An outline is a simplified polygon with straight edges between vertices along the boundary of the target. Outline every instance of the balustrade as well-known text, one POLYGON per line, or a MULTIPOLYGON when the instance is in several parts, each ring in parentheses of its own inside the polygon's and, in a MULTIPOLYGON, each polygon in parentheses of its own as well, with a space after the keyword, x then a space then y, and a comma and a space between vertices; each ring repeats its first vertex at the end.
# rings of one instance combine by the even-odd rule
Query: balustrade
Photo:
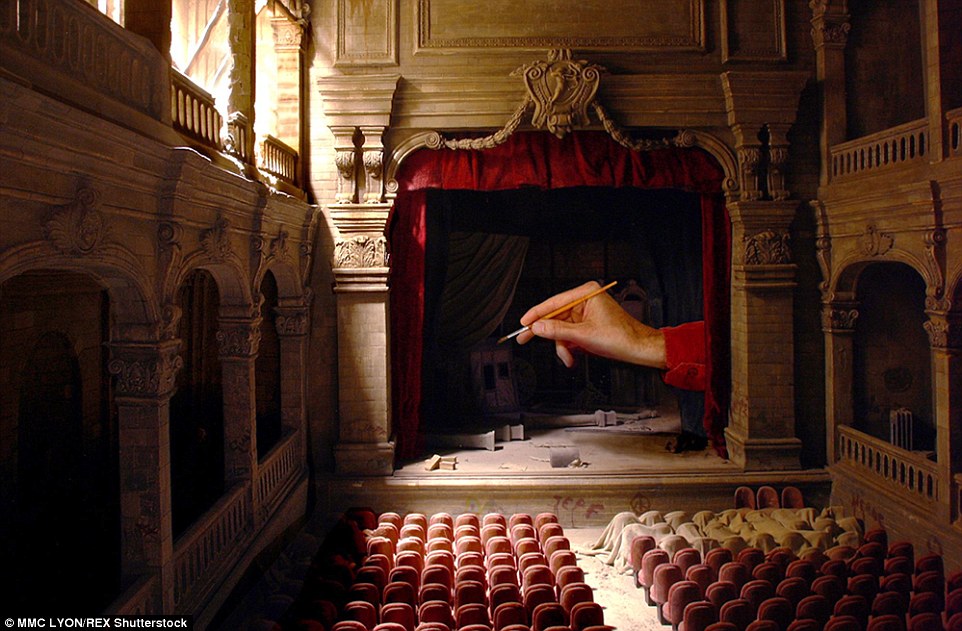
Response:
POLYGON ((292 148, 273 136, 267 135, 262 140, 259 147, 259 155, 258 168, 291 184, 297 185, 297 165, 298 153, 292 148))
POLYGON ((928 151, 928 120, 920 119, 881 132, 843 143, 831 147, 831 175, 833 179, 840 179, 868 172, 872 172, 899 164, 924 160, 928 151))
POLYGON ((171 67, 171 112, 174 129, 216 150, 222 150, 220 135, 222 117, 215 107, 214 97, 191 81, 188 77, 171 67))
POLYGON ((948 152, 950 156, 955 157, 962 156, 962 108, 951 110, 946 113, 946 118, 948 130, 948 152))
POLYGON ((249 487, 240 485, 227 494, 175 543, 174 560, 174 605, 179 606, 196 586, 222 561, 229 559, 236 551, 236 547, 249 533, 252 512, 249 500, 249 487))
POLYGON ((899 496, 927 502, 939 502, 940 495, 937 463, 930 460, 925 454, 907 451, 847 426, 838 426, 836 434, 836 462, 847 465, 857 470, 860 475, 867 475, 887 487, 899 496))
POLYGON ((286 482, 294 476, 302 464, 299 451, 299 442, 295 433, 286 437, 277 445, 271 451, 259 465, 255 493, 255 503, 268 517, 274 508, 274 504, 286 482))

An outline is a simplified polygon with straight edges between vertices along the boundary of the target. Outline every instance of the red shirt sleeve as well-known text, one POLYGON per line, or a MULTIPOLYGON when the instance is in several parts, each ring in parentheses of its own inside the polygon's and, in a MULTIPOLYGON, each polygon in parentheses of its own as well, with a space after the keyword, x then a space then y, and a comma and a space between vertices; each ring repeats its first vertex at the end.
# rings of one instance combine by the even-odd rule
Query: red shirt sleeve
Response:
POLYGON ((665 338, 667 372, 663 376, 664 382, 669 385, 688 390, 697 390, 704 391, 706 386, 704 321, 697 321, 673 327, 666 327, 661 329, 665 338))

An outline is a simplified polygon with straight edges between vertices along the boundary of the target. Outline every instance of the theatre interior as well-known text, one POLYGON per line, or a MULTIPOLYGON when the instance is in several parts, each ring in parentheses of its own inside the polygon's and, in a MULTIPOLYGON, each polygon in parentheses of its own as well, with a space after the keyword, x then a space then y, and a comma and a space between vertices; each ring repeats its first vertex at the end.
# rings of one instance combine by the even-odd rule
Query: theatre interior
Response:
POLYGON ((956 0, 245 0, 2 0, 0 10, 0 539, 8 604, 28 615, 185 615, 211 631, 486 631, 962 629, 962 5, 956 0), (548 339, 502 341, 534 304, 595 281, 632 317, 656 329, 703 321, 704 388, 678 388, 659 370, 580 352, 568 369, 548 339))

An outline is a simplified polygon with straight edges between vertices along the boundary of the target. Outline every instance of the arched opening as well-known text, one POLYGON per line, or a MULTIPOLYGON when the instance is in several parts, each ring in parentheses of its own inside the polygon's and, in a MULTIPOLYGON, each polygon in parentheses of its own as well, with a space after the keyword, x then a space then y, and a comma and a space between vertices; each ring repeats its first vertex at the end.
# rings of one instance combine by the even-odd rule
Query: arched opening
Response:
POLYGON ((856 295, 859 304, 853 342, 853 400, 854 422, 856 429, 914 451, 931 451, 934 457, 936 430, 932 405, 932 383, 929 341, 923 325, 926 320, 924 282, 916 271, 903 263, 876 263, 866 267, 857 278, 856 295), (903 427, 906 422, 910 423, 910 429, 903 427))
POLYGON ((109 338, 110 301, 106 289, 86 275, 63 272, 32 272, 12 278, 0 287, 0 365, 4 366, 0 398, 0 448, 3 475, 2 506, 4 566, 15 579, 11 601, 33 611, 97 613, 117 597, 120 586, 120 532, 117 416, 111 401, 105 348, 109 338))
POLYGON ((178 291, 178 301, 183 313, 179 326, 183 367, 177 374, 176 391, 170 402, 172 513, 173 533, 175 537, 182 533, 222 495, 224 488, 224 430, 222 377, 216 337, 220 304, 219 292, 214 278, 207 270, 197 269, 190 274, 178 291))
POLYGON ((274 274, 268 271, 261 282, 260 291, 262 297, 260 313, 261 318, 258 354, 255 363, 257 448, 259 458, 263 458, 277 443, 282 434, 281 404, 281 369, 280 342, 276 327, 276 309, 278 305, 278 288, 274 274))

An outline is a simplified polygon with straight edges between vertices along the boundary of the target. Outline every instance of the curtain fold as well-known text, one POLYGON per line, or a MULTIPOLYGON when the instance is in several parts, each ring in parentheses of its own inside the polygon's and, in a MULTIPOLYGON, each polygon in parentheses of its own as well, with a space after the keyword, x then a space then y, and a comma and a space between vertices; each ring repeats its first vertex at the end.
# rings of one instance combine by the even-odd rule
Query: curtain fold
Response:
POLYGON ((703 226, 703 247, 704 301, 709 363, 709 386, 706 396, 705 426, 716 445, 723 445, 722 430, 726 423, 729 374, 729 285, 730 227, 721 194, 724 174, 714 158, 700 149, 669 148, 637 153, 620 146, 603 132, 576 132, 559 139, 545 132, 516 133, 498 147, 481 151, 421 150, 406 158, 397 177, 399 187, 389 226, 391 256, 392 395, 398 458, 415 458, 421 451, 418 433, 424 324, 424 291, 427 191, 433 189, 478 190, 506 190, 527 187, 546 189, 582 186, 657 188, 675 188, 701 194, 703 226))
POLYGON ((448 265, 441 301, 441 314, 437 340, 440 347, 466 351, 493 333, 502 322, 510 306, 523 266, 528 243, 528 237, 496 234, 454 232, 448 235, 448 265))

